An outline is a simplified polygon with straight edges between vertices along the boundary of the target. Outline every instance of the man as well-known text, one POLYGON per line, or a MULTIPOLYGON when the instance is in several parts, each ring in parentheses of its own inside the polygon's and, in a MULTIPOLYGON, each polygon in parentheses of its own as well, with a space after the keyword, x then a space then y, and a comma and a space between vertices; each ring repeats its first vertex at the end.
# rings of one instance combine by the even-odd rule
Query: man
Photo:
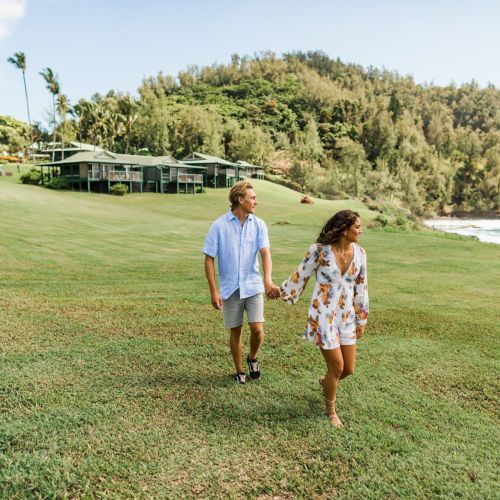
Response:
POLYGON ((213 223, 207 235, 203 249, 205 256, 205 271, 210 290, 212 304, 215 309, 223 311, 225 327, 230 331, 230 348, 236 371, 234 379, 242 385, 247 381, 243 360, 242 327, 244 311, 246 311, 250 329, 250 349, 246 359, 251 379, 258 380, 261 375, 257 354, 263 340, 264 306, 263 295, 264 291, 269 298, 276 298, 280 290, 272 282, 272 263, 266 224, 254 214, 257 203, 256 195, 251 184, 247 181, 240 181, 234 185, 229 194, 231 209, 213 223), (220 293, 216 284, 215 261, 216 256, 218 261, 220 293), (263 267, 264 285, 259 271, 258 253, 260 253, 263 267))

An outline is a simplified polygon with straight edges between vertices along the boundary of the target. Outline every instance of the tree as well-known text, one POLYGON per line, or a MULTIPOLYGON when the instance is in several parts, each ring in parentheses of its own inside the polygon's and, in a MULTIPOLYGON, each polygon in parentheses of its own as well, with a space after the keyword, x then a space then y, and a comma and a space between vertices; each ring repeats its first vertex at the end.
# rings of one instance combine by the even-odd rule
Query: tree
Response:
POLYGON ((207 110, 200 106, 180 106, 175 114, 174 131, 171 143, 172 149, 176 155, 183 156, 195 151, 217 156, 223 154, 223 134, 222 121, 220 116, 215 110, 209 109, 207 110))
POLYGON ((59 93, 57 97, 57 110, 59 114, 61 122, 59 127, 60 131, 61 143, 61 159, 64 159, 64 142, 67 132, 66 128, 67 124, 67 115, 71 108, 69 101, 66 95, 59 93))
POLYGON ((55 159, 55 152, 56 130, 56 97, 60 92, 60 86, 57 75, 53 71, 51 68, 47 67, 40 72, 40 74, 44 79, 46 83, 46 87, 52 95, 53 121, 52 120, 53 130, 53 136, 52 161, 56 160, 55 159))
POLYGON ((318 133, 318 129, 315 121, 311 120, 305 127, 303 131, 298 134, 297 139, 297 143, 295 149, 296 154, 299 159, 309 162, 315 162, 321 160, 324 154, 321 140, 318 133))
POLYGON ((370 165, 366 158, 365 150, 360 144, 346 137, 344 137, 337 142, 337 149, 336 153, 342 170, 345 175, 343 185, 343 189, 350 194, 357 197, 364 193, 365 186, 370 165))
POLYGON ((80 142, 84 142, 86 141, 95 144, 94 130, 95 126, 93 116, 94 104, 91 102, 81 98, 73 107, 73 114, 76 118, 76 124, 75 124, 80 142))
POLYGON ((16 52, 13 57, 10 57, 6 60, 22 71, 23 82, 24 86, 25 95, 30 133, 31 148, 33 168, 35 166, 34 147, 33 134, 31 120, 29 103, 27 87, 26 78, 26 55, 22 52, 16 52))
POLYGON ((171 111, 167 104, 165 95, 157 96, 155 92, 144 88, 144 95, 140 103, 138 117, 134 127, 139 138, 138 143, 139 148, 143 149, 147 149, 150 154, 157 156, 169 155, 171 150, 170 139, 173 119, 171 115, 171 111))
POLYGON ((16 152, 24 150, 26 147, 27 142, 26 137, 28 134, 28 127, 25 123, 4 115, 0 115, 0 150, 4 149, 10 152, 16 152))
POLYGON ((138 116, 138 106, 136 101, 128 95, 121 97, 118 101, 118 109, 123 121, 123 127, 125 135, 126 145, 125 149, 125 153, 128 154, 130 143, 130 138, 134 125, 137 120, 138 116))
POLYGON ((265 163, 269 155, 273 150, 273 145, 269 135, 264 132, 260 127, 254 126, 249 122, 245 122, 243 127, 235 130, 228 148, 229 157, 233 160, 239 159, 260 164, 265 163))

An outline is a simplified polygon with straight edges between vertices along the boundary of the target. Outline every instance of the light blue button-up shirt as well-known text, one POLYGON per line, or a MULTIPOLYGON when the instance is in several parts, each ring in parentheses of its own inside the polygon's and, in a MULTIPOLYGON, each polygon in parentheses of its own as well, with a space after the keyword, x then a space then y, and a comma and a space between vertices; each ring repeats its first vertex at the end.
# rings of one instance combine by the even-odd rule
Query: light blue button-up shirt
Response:
POLYGON ((218 268, 220 292, 221 296, 224 300, 228 298, 239 288, 240 298, 246 298, 265 291, 259 270, 258 253, 260 249, 269 247, 269 243, 267 227, 263 220, 250 213, 242 226, 235 215, 230 210, 213 222, 206 237, 203 249, 203 253, 218 260, 218 268))

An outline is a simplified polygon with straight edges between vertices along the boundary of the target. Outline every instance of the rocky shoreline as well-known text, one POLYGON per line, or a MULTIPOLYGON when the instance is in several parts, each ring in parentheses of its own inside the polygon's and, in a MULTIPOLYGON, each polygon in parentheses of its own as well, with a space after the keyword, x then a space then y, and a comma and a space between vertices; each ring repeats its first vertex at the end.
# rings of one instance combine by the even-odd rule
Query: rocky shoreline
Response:
POLYGON ((454 211, 449 214, 442 214, 438 217, 447 219, 451 218, 470 219, 500 219, 500 210, 490 210, 484 211, 476 210, 474 211, 454 211))

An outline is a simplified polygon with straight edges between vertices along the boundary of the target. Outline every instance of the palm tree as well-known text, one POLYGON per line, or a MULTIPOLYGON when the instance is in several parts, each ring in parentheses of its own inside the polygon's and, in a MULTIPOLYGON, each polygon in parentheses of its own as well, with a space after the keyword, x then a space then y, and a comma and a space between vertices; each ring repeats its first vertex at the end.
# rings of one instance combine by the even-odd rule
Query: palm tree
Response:
POLYGON ((122 118, 124 130, 126 137, 126 146, 125 153, 128 154, 130 142, 130 137, 132 133, 133 127, 139 115, 138 109, 138 105, 134 99, 129 96, 131 95, 127 95, 123 97, 118 101, 119 108, 122 118))
POLYGON ((71 108, 67 96, 61 93, 59 93, 57 97, 57 110, 61 119, 60 129, 61 143, 61 159, 64 160, 64 141, 66 130, 66 121, 67 115, 71 108))
POLYGON ((25 73, 26 71, 26 55, 22 52, 16 52, 13 57, 10 57, 6 60, 22 71, 23 81, 24 86, 27 109, 28 119, 30 131, 31 152, 33 167, 35 166, 33 133, 31 122, 29 103, 27 88, 26 77, 25 73))
POLYGON ((78 137, 80 142, 90 142, 94 143, 93 122, 93 103, 84 99, 80 99, 78 103, 73 106, 72 111, 73 114, 76 118, 76 128, 78 132, 78 137))
POLYGON ((60 85, 58 81, 58 77, 51 68, 47 67, 42 70, 40 74, 46 82, 46 87, 52 95, 53 113, 53 139, 52 160, 54 163, 55 157, 55 150, 56 128, 56 97, 60 92, 60 85))

